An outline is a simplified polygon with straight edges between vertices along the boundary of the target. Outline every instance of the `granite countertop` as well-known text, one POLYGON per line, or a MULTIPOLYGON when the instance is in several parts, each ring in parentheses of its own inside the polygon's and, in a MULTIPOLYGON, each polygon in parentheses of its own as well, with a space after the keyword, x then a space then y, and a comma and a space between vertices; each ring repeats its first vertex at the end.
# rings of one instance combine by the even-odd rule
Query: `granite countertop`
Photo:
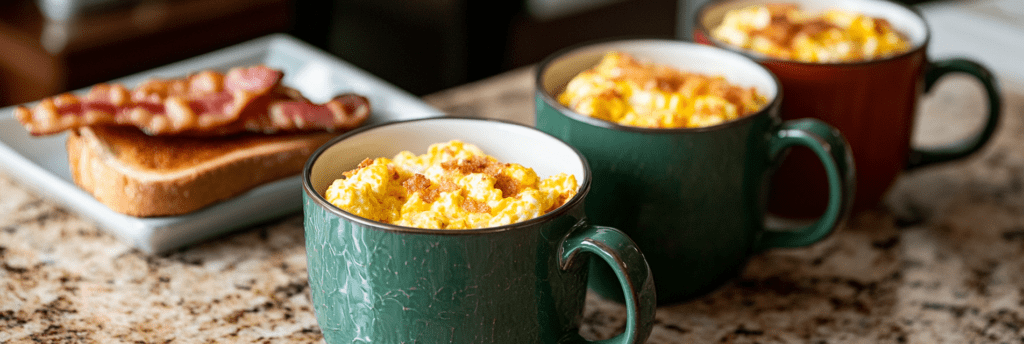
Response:
MULTIPOLYGON (((1019 87, 1004 85, 1004 120, 991 145, 970 159, 905 173, 882 206, 853 217, 829 239, 807 248, 775 250, 754 257, 742 276, 709 295, 687 303, 659 308, 650 343, 1024 343, 1024 192, 1024 100, 1019 87)), ((5 175, 0 177, 0 343, 47 342, 318 343, 322 341, 309 299, 301 216, 295 215, 159 256, 147 255, 118 241, 88 220, 43 199, 5 175)), ((532 70, 527 68, 425 97, 426 102, 454 115, 498 118, 532 125, 533 99, 532 70)), ((926 100, 915 141, 932 144, 972 131, 980 121, 983 97, 970 79, 950 78, 926 100)), ((590 295, 581 331, 587 338, 606 338, 624 328, 623 307, 590 295)))

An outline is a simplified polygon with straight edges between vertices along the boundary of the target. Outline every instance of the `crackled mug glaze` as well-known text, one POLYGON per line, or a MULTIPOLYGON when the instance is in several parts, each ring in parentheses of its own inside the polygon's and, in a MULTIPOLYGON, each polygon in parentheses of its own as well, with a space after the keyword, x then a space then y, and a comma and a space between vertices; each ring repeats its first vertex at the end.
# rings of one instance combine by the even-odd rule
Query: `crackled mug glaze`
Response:
MULTIPOLYGON (((826 124, 816 120, 780 121, 778 112, 782 91, 773 75, 766 69, 742 55, 713 47, 680 41, 651 39, 630 39, 592 43, 564 50, 549 57, 539 66, 536 82, 536 127, 565 141, 583 153, 593 170, 593 187, 586 201, 587 216, 596 224, 615 227, 628 234, 645 254, 653 272, 660 304, 684 301, 711 291, 739 273, 752 255, 768 248, 806 246, 823 239, 836 228, 848 213, 854 184, 852 159, 842 135, 826 124), (641 60, 670 66, 681 70, 725 77, 731 83, 746 87, 753 86, 770 100, 758 113, 717 125, 699 128, 643 128, 624 126, 577 113, 555 100, 571 78, 594 65, 606 52, 613 50, 625 52, 641 60), (775 165, 784 158, 786 149, 796 146, 809 147, 825 167, 831 193, 826 204, 828 211, 813 223, 800 227, 787 228, 769 227, 764 208, 768 180, 775 165)), ((607 282, 612 272, 601 266, 594 266, 590 286, 601 295, 618 301, 619 287, 607 282)))
POLYGON ((498 121, 448 117, 389 123, 350 132, 327 143, 311 156, 303 171, 305 230, 309 283, 317 321, 328 343, 374 342, 387 343, 567 343, 586 342, 578 333, 586 292, 590 257, 609 265, 614 275, 607 277, 625 291, 627 325, 624 332, 607 343, 643 343, 653 328, 656 298, 652 276, 641 252, 629 238, 616 229, 591 225, 584 214, 583 205, 592 183, 588 163, 577 151, 560 140, 529 127, 498 121), (537 218, 506 226, 466 230, 440 230, 403 227, 363 219, 331 205, 322 196, 330 184, 365 158, 390 157, 403 150, 424 151, 431 144, 455 139, 474 144, 495 158, 533 168, 541 177, 563 172, 573 174, 580 182, 576 196, 559 208, 537 218))
MULTIPOLYGON (((751 57, 778 76, 786 95, 782 102, 781 115, 782 119, 814 118, 824 121, 841 131, 850 144, 857 167, 856 171, 857 189, 852 212, 856 212, 877 206, 896 179, 905 170, 964 158, 981 149, 991 138, 999 121, 1002 101, 994 75, 983 66, 973 61, 964 59, 931 60, 926 56, 931 34, 924 19, 915 9, 896 2, 881 0, 720 0, 707 3, 698 10, 693 38, 696 42, 733 50, 751 57), (904 33, 914 47, 908 51, 894 56, 866 61, 831 63, 799 62, 774 58, 737 48, 714 38, 711 33, 728 11, 751 5, 781 3, 795 4, 811 12, 832 8, 842 9, 884 19, 896 29, 904 33), (969 137, 942 147, 916 147, 910 144, 920 98, 944 76, 952 73, 962 73, 977 79, 983 87, 987 101, 987 111, 982 128, 969 137)), ((807 218, 822 213, 828 190, 821 166, 807 149, 794 149, 790 158, 781 165, 772 182, 772 191, 769 196, 769 211, 786 217, 807 218)))

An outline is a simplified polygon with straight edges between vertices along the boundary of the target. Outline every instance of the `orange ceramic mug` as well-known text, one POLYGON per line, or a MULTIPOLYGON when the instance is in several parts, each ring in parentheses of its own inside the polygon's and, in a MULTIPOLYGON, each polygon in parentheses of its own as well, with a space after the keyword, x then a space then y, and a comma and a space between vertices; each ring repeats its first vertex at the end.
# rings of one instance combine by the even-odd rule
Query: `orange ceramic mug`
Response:
MULTIPOLYGON (((876 206, 902 170, 962 158, 980 149, 991 137, 999 120, 1001 101, 995 78, 987 69, 975 62, 963 59, 932 61, 925 55, 931 34, 923 18, 916 10, 901 4, 882 0, 724 0, 707 3, 698 10, 694 32, 695 41, 741 52, 751 57, 777 75, 786 95, 782 101, 782 119, 813 117, 824 121, 841 131, 851 146, 856 168, 857 186, 853 212, 876 206), (885 19, 897 30, 905 34, 912 46, 910 50, 894 56, 858 62, 822 63, 800 62, 775 58, 736 47, 714 38, 711 34, 728 11, 751 5, 789 3, 811 12, 834 8, 885 19), (912 147, 910 143, 915 114, 921 95, 929 90, 941 76, 954 72, 965 73, 978 79, 984 87, 988 102, 988 117, 982 130, 967 139, 942 147, 912 147)), ((794 149, 775 173, 769 198, 769 211, 787 217, 811 217, 821 213, 827 203, 827 185, 821 165, 810 151, 794 149)))

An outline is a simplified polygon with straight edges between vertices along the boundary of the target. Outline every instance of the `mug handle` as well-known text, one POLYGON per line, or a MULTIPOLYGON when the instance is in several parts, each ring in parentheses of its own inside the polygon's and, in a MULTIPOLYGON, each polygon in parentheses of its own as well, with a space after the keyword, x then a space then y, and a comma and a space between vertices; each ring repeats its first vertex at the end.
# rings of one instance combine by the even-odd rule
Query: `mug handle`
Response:
POLYGON ((930 63, 925 73, 924 92, 929 92, 937 81, 945 74, 959 72, 970 75, 980 81, 985 90, 988 101, 988 119, 982 130, 973 136, 946 146, 934 148, 912 148, 907 163, 907 168, 911 169, 937 163, 963 158, 977 151, 985 145, 992 137, 999 121, 1002 101, 997 82, 993 74, 983 66, 973 61, 965 59, 949 59, 930 63))
POLYGON ((834 230, 850 211, 852 204, 855 187, 855 175, 854 164, 849 146, 841 134, 831 126, 817 119, 805 118, 785 121, 771 138, 769 144, 769 158, 773 161, 777 161, 790 146, 804 146, 812 150, 824 165, 829 185, 829 200, 825 213, 812 224, 795 228, 770 228, 764 232, 759 242, 758 250, 780 247, 797 247, 810 245, 823 239, 834 230))
POLYGON ((652 274, 646 261, 636 245, 627 235, 614 228, 591 225, 583 221, 579 226, 583 227, 575 230, 562 241, 559 254, 560 269, 567 270, 579 264, 587 263, 579 257, 581 252, 591 253, 601 258, 609 264, 617 277, 624 292, 627 315, 626 327, 624 332, 615 337, 594 343, 644 343, 652 332, 656 308, 656 295, 652 274))

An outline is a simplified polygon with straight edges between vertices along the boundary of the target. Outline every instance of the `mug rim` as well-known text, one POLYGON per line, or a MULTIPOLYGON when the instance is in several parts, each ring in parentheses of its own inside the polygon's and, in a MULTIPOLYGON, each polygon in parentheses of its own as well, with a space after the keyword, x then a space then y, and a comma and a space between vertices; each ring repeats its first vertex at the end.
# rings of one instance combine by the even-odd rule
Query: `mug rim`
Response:
MULTIPOLYGON (((739 0, 712 0, 701 5, 695 13, 694 26, 694 33, 700 32, 713 46, 739 53, 761 63, 789 64, 810 67, 833 67, 862 66, 882 63, 907 57, 924 51, 930 43, 931 35, 931 29, 919 10, 899 2, 887 0, 873 0, 871 1, 886 3, 900 7, 914 16, 921 24, 924 29, 924 37, 920 44, 905 52, 881 58, 861 61, 833 62, 812 62, 784 59, 770 56, 754 51, 735 46, 721 41, 711 35, 703 20, 708 10, 732 3, 739 2, 739 0)), ((771 3, 767 0, 762 3, 771 3)))
POLYGON ((552 107, 564 115, 577 121, 606 129, 645 134, 673 134, 707 132, 722 130, 735 126, 739 126, 748 121, 753 121, 756 117, 777 115, 775 109, 780 107, 784 91, 781 82, 775 74, 749 56, 715 46, 701 45, 697 43, 682 40, 653 37, 642 37, 624 38, 615 38, 594 40, 574 45, 561 49, 546 57, 539 63, 535 73, 534 82, 536 91, 547 105, 552 107), (730 54, 747 61, 754 67, 762 70, 769 76, 776 87, 776 93, 772 100, 756 112, 744 116, 739 118, 714 125, 699 127, 652 128, 625 125, 584 115, 558 102, 554 95, 550 94, 544 87, 544 76, 550 65, 560 58, 569 55, 578 50, 593 46, 614 43, 634 43, 646 41, 653 42, 660 44, 675 44, 707 47, 719 50, 723 53, 730 54))
MULTIPOLYGON (((591 184, 591 171, 588 162, 581 152, 561 139, 532 127, 509 121, 499 119, 456 116, 443 116, 412 119, 388 122, 357 128, 335 137, 322 145, 308 158, 303 168, 302 177, 302 184, 303 192, 315 202, 317 206, 335 215, 377 230, 402 233, 437 235, 478 235, 508 231, 520 228, 533 226, 540 223, 547 222, 566 213, 581 203, 589 191, 591 184), (582 165, 584 174, 575 195, 556 209, 531 219, 499 226, 469 229, 434 229, 402 226, 371 220, 348 212, 330 203, 314 189, 311 178, 313 166, 323 153, 338 143, 358 134, 388 126, 423 121, 447 121, 447 120, 487 122, 517 126, 549 137, 566 146, 578 157, 582 165)), ((306 201, 302 204, 306 208, 306 201)))

